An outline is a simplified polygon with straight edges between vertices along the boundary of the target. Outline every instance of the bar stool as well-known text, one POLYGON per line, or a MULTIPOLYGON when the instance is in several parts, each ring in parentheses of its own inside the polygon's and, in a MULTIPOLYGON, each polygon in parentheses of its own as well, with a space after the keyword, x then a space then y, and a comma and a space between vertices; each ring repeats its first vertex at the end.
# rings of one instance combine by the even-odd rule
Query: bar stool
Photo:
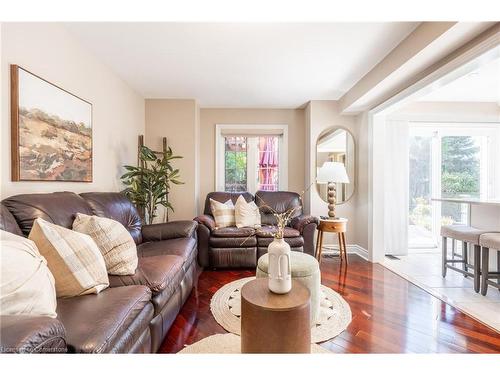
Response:
POLYGON ((496 287, 500 290, 500 233, 489 233, 480 235, 480 243, 482 255, 481 268, 481 293, 484 297, 487 293, 488 287, 490 285, 496 287), (497 271, 493 272, 489 271, 489 250, 491 249, 497 251, 497 271), (489 279, 497 279, 497 282, 494 282, 489 279))
POLYGON ((490 232, 469 226, 463 225, 447 225, 441 227, 442 245, 442 276, 446 278, 447 268, 463 274, 465 276, 470 276, 474 278, 474 290, 479 293, 480 285, 480 274, 481 252, 481 248, 479 244, 480 235, 490 232), (468 244, 473 245, 473 254, 474 264, 470 264, 468 261, 468 244), (462 254, 457 254, 455 251, 455 240, 462 241, 462 254), (450 260, 448 257, 447 240, 448 238, 452 239, 452 256, 450 260), (453 265, 457 263, 462 264, 462 270, 453 265), (473 268, 473 272, 469 272, 469 267, 473 268), (457 256, 461 259, 456 259, 457 256))

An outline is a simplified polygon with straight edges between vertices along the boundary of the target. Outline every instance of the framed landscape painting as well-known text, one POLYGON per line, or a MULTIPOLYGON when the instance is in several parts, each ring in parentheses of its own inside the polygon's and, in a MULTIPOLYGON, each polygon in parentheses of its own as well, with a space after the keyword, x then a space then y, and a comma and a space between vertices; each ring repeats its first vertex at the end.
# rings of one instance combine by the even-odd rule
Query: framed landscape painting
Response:
POLYGON ((92 182, 92 104, 16 65, 11 65, 11 125, 12 181, 59 181, 92 182))

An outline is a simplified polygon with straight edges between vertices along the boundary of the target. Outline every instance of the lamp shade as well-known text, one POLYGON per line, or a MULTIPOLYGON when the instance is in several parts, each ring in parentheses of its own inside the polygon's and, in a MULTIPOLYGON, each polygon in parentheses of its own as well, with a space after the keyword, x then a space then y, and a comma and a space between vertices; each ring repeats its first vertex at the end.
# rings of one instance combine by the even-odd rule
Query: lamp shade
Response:
POLYGON ((349 183, 349 180, 344 164, 340 162, 325 162, 322 166, 318 171, 318 174, 316 180, 319 183, 337 182, 338 183, 349 183))

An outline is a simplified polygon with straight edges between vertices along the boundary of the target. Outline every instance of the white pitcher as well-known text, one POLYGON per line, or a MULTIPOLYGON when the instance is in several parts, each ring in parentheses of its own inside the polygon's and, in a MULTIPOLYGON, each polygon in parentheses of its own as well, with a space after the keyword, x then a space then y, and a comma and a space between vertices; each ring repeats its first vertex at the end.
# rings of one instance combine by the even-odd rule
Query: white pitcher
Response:
POLYGON ((292 284, 291 269, 290 254, 291 250, 289 244, 282 239, 275 238, 272 243, 268 246, 269 262, 268 272, 269 276, 268 286, 271 291, 278 294, 283 294, 287 293, 291 290, 292 284))

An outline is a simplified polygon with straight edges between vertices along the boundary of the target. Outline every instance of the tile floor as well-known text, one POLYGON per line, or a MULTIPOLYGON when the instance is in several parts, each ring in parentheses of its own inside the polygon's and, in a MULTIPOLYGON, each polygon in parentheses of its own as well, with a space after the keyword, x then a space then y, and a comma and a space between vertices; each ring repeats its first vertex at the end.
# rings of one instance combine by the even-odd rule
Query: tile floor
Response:
POLYGON ((488 294, 485 297, 473 290, 473 280, 449 269, 446 278, 441 277, 441 254, 437 252, 423 252, 421 253, 413 253, 406 256, 398 256, 399 260, 393 259, 385 258, 384 262, 384 266, 435 296, 500 332, 500 291, 490 286, 488 290, 488 294))

